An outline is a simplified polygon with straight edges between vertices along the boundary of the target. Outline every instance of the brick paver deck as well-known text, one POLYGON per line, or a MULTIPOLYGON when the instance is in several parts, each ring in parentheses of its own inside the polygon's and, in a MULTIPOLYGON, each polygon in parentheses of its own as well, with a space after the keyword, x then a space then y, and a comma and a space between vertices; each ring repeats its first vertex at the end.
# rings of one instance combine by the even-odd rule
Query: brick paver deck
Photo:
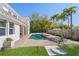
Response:
POLYGON ((20 40, 19 40, 15 42, 15 46, 13 47, 18 47, 31 46, 47 46, 56 45, 58 44, 52 41, 44 40, 38 40, 26 39, 22 39, 20 40))
MULTIPOLYGON (((52 41, 46 40, 37 40, 29 39, 26 37, 23 38, 15 42, 14 48, 17 47, 22 47, 35 46, 49 46, 58 45, 58 44, 52 41)), ((67 40, 63 43, 66 44, 79 44, 79 42, 70 40, 65 39, 67 40)))

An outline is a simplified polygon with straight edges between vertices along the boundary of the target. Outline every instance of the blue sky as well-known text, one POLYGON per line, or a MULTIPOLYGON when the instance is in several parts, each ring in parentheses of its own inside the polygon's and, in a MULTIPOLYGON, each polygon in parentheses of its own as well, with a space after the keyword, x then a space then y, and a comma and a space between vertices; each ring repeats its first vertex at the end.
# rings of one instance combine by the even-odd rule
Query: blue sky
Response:
POLYGON ((76 14, 73 15, 73 25, 78 26, 79 26, 79 4, 78 3, 74 4, 69 3, 71 4, 67 3, 10 3, 9 5, 17 11, 20 15, 24 16, 28 16, 35 12, 39 13, 40 14, 48 15, 50 17, 52 15, 53 15, 57 13, 61 13, 65 7, 66 8, 67 8, 71 6, 76 6, 77 7, 76 10, 77 11, 76 14))

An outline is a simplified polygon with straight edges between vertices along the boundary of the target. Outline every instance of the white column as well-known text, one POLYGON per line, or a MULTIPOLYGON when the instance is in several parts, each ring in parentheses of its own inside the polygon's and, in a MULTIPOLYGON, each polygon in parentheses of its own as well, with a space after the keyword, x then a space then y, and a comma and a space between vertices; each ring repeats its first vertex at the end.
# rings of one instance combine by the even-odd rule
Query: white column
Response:
POLYGON ((6 35, 9 36, 9 22, 7 20, 6 25, 6 35))
MULTIPOLYGON (((6 24, 6 34, 8 38, 9 36, 9 21, 7 21, 6 24)), ((14 41, 11 42, 11 47, 15 46, 14 45, 14 41)))
POLYGON ((28 29, 27 30, 29 35, 30 31, 30 22, 28 20, 27 23, 28 21, 27 26, 28 29))
POLYGON ((23 37, 24 35, 24 26, 22 30, 23 32, 23 37))

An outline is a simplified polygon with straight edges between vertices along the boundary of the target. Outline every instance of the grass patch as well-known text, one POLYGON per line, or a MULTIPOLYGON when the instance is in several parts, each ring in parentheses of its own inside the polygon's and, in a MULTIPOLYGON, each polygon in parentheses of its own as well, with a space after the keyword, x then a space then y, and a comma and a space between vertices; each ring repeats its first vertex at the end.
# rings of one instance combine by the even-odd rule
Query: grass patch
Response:
POLYGON ((44 47, 38 46, 34 46, 32 47, 23 47, 17 48, 7 49, 3 51, 0 51, 0 56, 48 56, 48 55, 44 47))
POLYGON ((79 45, 75 45, 73 44, 71 45, 59 45, 60 48, 64 49, 67 53, 68 56, 79 56, 79 45))

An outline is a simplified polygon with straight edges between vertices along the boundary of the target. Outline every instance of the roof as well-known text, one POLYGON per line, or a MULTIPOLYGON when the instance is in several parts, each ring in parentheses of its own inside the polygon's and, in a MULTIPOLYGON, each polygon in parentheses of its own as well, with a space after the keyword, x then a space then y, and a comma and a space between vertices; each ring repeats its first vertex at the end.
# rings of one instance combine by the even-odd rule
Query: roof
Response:
POLYGON ((0 18, 4 19, 4 18, 9 21, 13 22, 20 25, 26 26, 27 22, 26 21, 27 18, 25 18, 18 14, 9 4, 5 3, 1 3, 0 6, 0 11, 3 13, 0 13, 0 18))

